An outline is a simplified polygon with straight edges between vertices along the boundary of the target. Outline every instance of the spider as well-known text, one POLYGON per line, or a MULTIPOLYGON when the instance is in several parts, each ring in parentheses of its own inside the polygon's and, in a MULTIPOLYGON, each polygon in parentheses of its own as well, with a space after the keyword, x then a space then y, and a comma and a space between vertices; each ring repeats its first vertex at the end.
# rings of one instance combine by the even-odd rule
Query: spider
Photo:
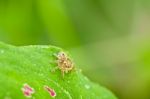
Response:
POLYGON ((62 74, 63 79, 64 78, 64 74, 70 72, 68 71, 72 71, 74 67, 74 65, 70 58, 63 52, 60 52, 56 55, 57 59, 57 65, 58 65, 54 70, 55 72, 56 69, 60 69, 62 74))

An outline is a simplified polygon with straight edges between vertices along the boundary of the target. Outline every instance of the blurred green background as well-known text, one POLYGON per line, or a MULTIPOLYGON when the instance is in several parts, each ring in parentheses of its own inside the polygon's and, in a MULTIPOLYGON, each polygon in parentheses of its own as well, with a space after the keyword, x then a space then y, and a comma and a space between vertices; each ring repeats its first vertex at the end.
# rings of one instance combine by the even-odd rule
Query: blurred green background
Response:
POLYGON ((88 76, 91 80, 101 84, 101 85, 105 86, 113 91, 119 99, 150 99, 150 35, 150 0, 0 0, 0 41, 1 41, 19 46, 21 45, 42 44, 48 44, 58 46, 63 48, 69 51, 72 55, 76 64, 82 69, 84 74, 88 76))

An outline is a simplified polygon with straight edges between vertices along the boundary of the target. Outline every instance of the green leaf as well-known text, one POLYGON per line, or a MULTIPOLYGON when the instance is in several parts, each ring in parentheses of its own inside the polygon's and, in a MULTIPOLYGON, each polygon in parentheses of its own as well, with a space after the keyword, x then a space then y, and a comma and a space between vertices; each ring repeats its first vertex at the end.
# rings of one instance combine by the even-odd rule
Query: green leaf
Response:
POLYGON ((7 45, 3 43, 0 43, 0 99, 26 99, 27 97, 23 94, 23 90, 24 84, 27 84, 35 90, 35 92, 30 96, 33 96, 29 98, 40 99, 51 99, 52 97, 44 87, 44 86, 48 86, 56 92, 56 94, 55 99, 116 99, 116 97, 110 92, 106 89, 98 85, 93 83, 86 78, 86 77, 82 75, 81 71, 78 69, 72 71, 67 73, 66 72, 63 79, 60 69, 58 69, 54 72, 52 72, 53 69, 57 67, 57 57, 54 55, 57 55, 60 51, 64 51, 62 49, 52 46, 33 45, 29 46, 17 47, 11 45, 7 45))

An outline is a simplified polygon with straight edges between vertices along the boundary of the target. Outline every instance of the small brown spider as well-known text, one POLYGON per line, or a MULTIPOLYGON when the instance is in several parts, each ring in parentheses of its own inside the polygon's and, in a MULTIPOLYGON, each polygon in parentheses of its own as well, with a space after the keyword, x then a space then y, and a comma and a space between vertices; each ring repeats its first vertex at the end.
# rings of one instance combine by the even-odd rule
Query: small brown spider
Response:
POLYGON ((63 77, 64 77, 64 73, 68 73, 69 71, 73 70, 74 66, 73 62, 72 62, 68 56, 63 52, 59 52, 57 56, 55 57, 57 57, 57 61, 58 67, 54 68, 56 69, 60 69, 63 77))

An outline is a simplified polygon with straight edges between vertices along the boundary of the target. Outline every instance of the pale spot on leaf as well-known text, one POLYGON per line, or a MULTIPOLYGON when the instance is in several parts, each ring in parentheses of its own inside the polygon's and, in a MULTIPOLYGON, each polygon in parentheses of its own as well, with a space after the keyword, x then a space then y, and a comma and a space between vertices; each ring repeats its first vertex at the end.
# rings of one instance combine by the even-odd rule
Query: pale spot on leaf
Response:
POLYGON ((86 83, 85 87, 86 89, 90 89, 90 85, 87 85, 86 83))

